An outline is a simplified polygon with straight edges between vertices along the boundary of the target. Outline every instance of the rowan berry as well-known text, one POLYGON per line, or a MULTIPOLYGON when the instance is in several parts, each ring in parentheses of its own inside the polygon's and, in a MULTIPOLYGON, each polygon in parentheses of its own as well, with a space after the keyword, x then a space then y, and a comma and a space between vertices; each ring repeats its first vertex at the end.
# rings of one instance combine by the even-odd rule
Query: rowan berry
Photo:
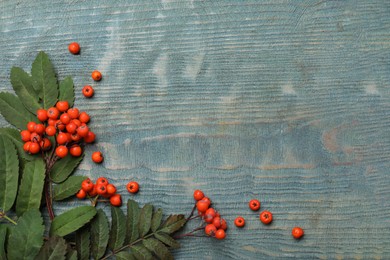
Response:
POLYGON ((37 134, 39 133, 34 132, 30 134, 30 141, 32 142, 39 143, 42 139, 41 135, 37 134))
POLYGON ((34 132, 35 130, 36 123, 31 121, 29 122, 28 122, 27 126, 27 130, 31 132, 34 132))
POLYGON ((97 152, 93 152, 92 155, 92 160, 96 163, 100 163, 102 162, 104 158, 101 152, 99 151, 95 151, 97 152))
POLYGON ((256 211, 260 209, 260 205, 261 205, 260 201, 256 199, 252 199, 251 201, 250 199, 249 205, 250 209, 254 211, 256 211))
POLYGON ((211 202, 212 201, 208 198, 210 197, 206 197, 206 196, 201 199, 201 200, 207 202, 210 206, 211 202))
POLYGON ((221 218, 219 216, 217 216, 215 217, 214 218, 212 223, 217 229, 221 227, 221 218))
POLYGON ((35 132, 40 135, 42 135, 45 131, 45 126, 42 124, 36 124, 35 128, 35 132))
POLYGON ((68 47, 69 52, 75 55, 79 54, 80 50, 80 46, 77 42, 73 42, 69 44, 68 47))
POLYGON ((26 130, 24 130, 20 132, 21 137, 22 141, 26 142, 31 140, 31 135, 30 131, 26 130))
POLYGON ((302 228, 298 227, 294 227, 292 230, 292 236, 296 239, 300 239, 304 234, 304 232, 302 228))
POLYGON ((54 126, 50 125, 46 127, 45 132, 48 136, 53 136, 55 135, 57 130, 56 129, 54 126))
POLYGON ((215 233, 215 238, 219 239, 217 240, 221 240, 225 239, 226 235, 225 231, 222 229, 218 229, 215 233))
POLYGON ((96 186, 95 184, 92 190, 88 192, 88 194, 90 197, 94 197, 98 195, 96 190, 96 186))
POLYGON ((94 71, 93 71, 91 75, 92 79, 96 81, 100 81, 102 79, 102 75, 101 72, 100 72, 96 70, 94 71))
POLYGON ((38 120, 42 122, 46 121, 48 119, 47 112, 45 109, 38 109, 36 113, 37 115, 38 120))
POLYGON ((73 157, 77 157, 81 156, 82 152, 82 148, 79 145, 75 144, 70 147, 69 152, 73 157))
POLYGON ((79 110, 76 108, 69 108, 67 112, 72 119, 75 119, 79 117, 79 110))
POLYGON ((96 187, 96 191, 98 195, 103 195, 107 193, 107 187, 106 189, 107 184, 99 183, 97 183, 95 189, 96 187))
POLYGON ((47 122, 48 122, 48 125, 52 126, 56 126, 56 124, 57 120, 55 119, 51 119, 49 118, 47 122))
POLYGON ((205 231, 206 235, 210 236, 214 236, 217 230, 217 228, 212 224, 208 224, 207 226, 206 224, 205 231))
POLYGON ((193 194, 194 199, 197 201, 198 201, 204 198, 204 193, 200 190, 195 190, 193 194))
POLYGON ((91 143, 95 141, 95 134, 91 131, 89 131, 87 135, 87 136, 84 137, 84 141, 87 143, 91 143))
POLYGON ((77 134, 81 137, 86 137, 88 135, 89 129, 87 125, 83 123, 82 125, 77 128, 77 134))
POLYGON ((85 97, 89 98, 93 96, 94 94, 94 90, 92 86, 88 85, 87 85, 83 87, 82 92, 85 97))
POLYGON ((266 210, 260 213, 260 219, 263 224, 269 224, 271 223, 273 218, 272 213, 266 210))
POLYGON ((238 227, 244 227, 245 225, 245 219, 242 217, 241 216, 237 217, 234 221, 234 224, 238 227))
POLYGON ((69 109, 69 105, 68 101, 59 101, 56 103, 56 107, 60 112, 64 112, 68 110, 69 109))
POLYGON ((66 127, 67 132, 71 134, 75 133, 77 129, 77 125, 75 123, 71 122, 67 124, 66 127))
POLYGON ((47 114, 48 118, 53 119, 58 119, 59 115, 60 115, 60 111, 55 107, 52 107, 47 110, 47 114))
POLYGON ((96 181, 96 185, 98 184, 102 184, 106 186, 110 183, 109 182, 107 178, 103 177, 99 177, 96 181))
POLYGON ((216 210, 212 208, 208 208, 205 212, 204 221, 207 223, 212 223, 215 216, 216 211, 214 211, 216 210))
POLYGON ((89 192, 93 190, 94 189, 94 185, 92 181, 91 182, 90 178, 85 179, 82 183, 81 186, 81 187, 84 191, 89 192))
POLYGON ((40 147, 38 143, 34 142, 31 142, 29 146, 29 151, 31 154, 35 154, 39 152, 40 151, 40 147))
POLYGON ((202 212, 206 212, 206 211, 209 207, 210 204, 207 202, 203 200, 198 201, 196 204, 196 208, 197 206, 198 211, 202 212))
POLYGON ((78 119, 83 123, 88 123, 90 119, 90 117, 86 112, 82 112, 79 114, 79 118, 78 119))
POLYGON ((55 151, 56 155, 61 158, 63 158, 67 156, 68 152, 68 148, 66 146, 62 145, 61 145, 57 147, 55 151))
POLYGON ((67 124, 71 121, 71 119, 68 113, 63 113, 62 115, 61 113, 60 120, 61 122, 66 125, 67 124))
POLYGON ((43 138, 41 142, 40 141, 40 145, 43 151, 46 151, 51 148, 51 141, 47 138, 43 138))
POLYGON ((23 149, 25 152, 29 152, 29 148, 31 144, 31 141, 27 141, 25 144, 24 142, 23 149))
POLYGON ((61 132, 57 135, 56 139, 57 143, 61 145, 65 144, 69 141, 68 136, 66 133, 61 132))
POLYGON ((77 192, 76 197, 79 199, 84 199, 86 197, 87 193, 85 190, 81 189, 77 192))
POLYGON ((139 184, 137 182, 133 181, 129 182, 128 182, 126 186, 126 190, 127 189, 129 193, 133 193, 134 194, 138 192, 139 190, 139 184))
POLYGON ((71 133, 71 140, 77 142, 81 140, 81 138, 77 133, 73 133, 72 135, 71 133))
POLYGON ((114 195, 110 197, 110 202, 112 206, 116 206, 118 207, 122 205, 122 201, 121 196, 120 194, 114 194, 114 195))
POLYGON ((107 190, 107 194, 109 195, 113 195, 115 194, 117 190, 115 186, 112 184, 108 184, 106 188, 107 190))
POLYGON ((227 224, 226 220, 222 218, 221 220, 221 224, 220 229, 225 230, 227 229, 227 224))
POLYGON ((62 121, 58 119, 57 121, 56 119, 55 126, 58 130, 64 131, 66 127, 66 126, 65 124, 61 122, 62 121))
POLYGON ((71 122, 75 124, 76 124, 77 127, 80 127, 82 124, 80 120, 78 119, 72 119, 71 122))

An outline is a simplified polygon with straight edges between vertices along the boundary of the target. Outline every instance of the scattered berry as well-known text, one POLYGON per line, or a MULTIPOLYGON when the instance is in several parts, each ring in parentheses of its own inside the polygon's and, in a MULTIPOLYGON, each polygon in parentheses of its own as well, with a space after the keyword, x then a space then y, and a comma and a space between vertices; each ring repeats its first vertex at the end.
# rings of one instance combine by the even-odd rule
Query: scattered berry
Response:
POLYGON ((241 216, 237 217, 234 221, 234 224, 238 227, 244 227, 245 225, 245 219, 242 217, 241 216))
POLYGON ((260 205, 261 205, 259 200, 255 199, 251 199, 253 200, 250 200, 249 205, 250 209, 254 211, 256 211, 260 209, 260 205))
POLYGON ((122 203, 121 196, 120 194, 114 194, 114 195, 110 197, 110 201, 111 205, 119 207, 119 205, 120 207, 122 203))
POLYGON ((267 224, 266 225, 271 223, 273 218, 272 213, 266 210, 260 213, 260 219, 263 224, 267 224))
POLYGON ((129 182, 126 186, 126 190, 127 188, 128 192, 134 194, 138 192, 139 190, 139 184, 137 182, 133 181, 129 182))
POLYGON ((73 42, 69 44, 68 47, 69 52, 75 55, 79 54, 80 50, 80 46, 77 42, 73 42))
POLYGON ((92 86, 88 85, 87 85, 83 87, 82 92, 85 97, 89 98, 93 96, 94 94, 94 90, 92 86))
POLYGON ((99 151, 95 151, 97 152, 93 152, 92 155, 92 160, 96 163, 100 163, 102 162, 104 158, 101 152, 99 151))
POLYGON ((102 75, 101 72, 100 72, 96 70, 94 71, 93 71, 91 75, 92 79, 96 81, 100 81, 102 79, 102 75))
POLYGON ((304 232, 302 228, 298 227, 294 227, 292 230, 292 236, 296 239, 300 239, 304 234, 304 232))

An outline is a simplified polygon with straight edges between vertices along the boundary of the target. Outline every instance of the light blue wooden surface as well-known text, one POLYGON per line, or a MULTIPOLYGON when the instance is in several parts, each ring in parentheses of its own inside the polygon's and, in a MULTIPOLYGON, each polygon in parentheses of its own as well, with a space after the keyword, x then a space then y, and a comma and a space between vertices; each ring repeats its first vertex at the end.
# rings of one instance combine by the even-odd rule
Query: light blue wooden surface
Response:
MULTIPOLYGON (((38 51, 43 50, 50 55, 60 78, 71 75, 76 83, 76 106, 89 112, 93 118, 91 124, 98 136, 98 142, 87 150, 88 157, 94 149, 101 149, 107 157, 103 165, 96 165, 85 159, 77 172, 93 177, 105 176, 117 185, 125 200, 129 197, 123 184, 132 179, 139 181, 142 191, 134 198, 141 203, 152 202, 170 213, 188 213, 192 206, 192 191, 197 188, 203 189, 229 223, 228 238, 222 242, 206 239, 186 239, 175 253, 176 259, 259 259, 263 258, 332 259, 390 259, 390 253, 390 101, 390 2, 386 0, 360 0, 328 1, 324 0, 208 1, 163 0, 159 1, 7 1, 0 1, 0 91, 10 91, 9 74, 11 66, 19 66, 28 70, 38 51), (248 210, 247 203, 252 198, 261 199, 263 208, 274 212, 274 224, 265 227, 258 221, 257 214, 248 210), (97 93, 93 99, 82 98, 81 89, 84 84, 93 84, 97 93), (294 225, 302 226, 306 233, 304 240, 296 241, 289 235, 294 225), (67 44, 77 40, 82 47, 81 56, 68 54, 67 44), (241 231, 231 223, 238 214, 247 218, 247 226, 241 231), (89 75, 96 68, 105 75, 101 83, 93 83, 89 75)), ((57 205, 57 213, 79 202, 57 205)), ((0 125, 7 125, 2 117, 0 125)))

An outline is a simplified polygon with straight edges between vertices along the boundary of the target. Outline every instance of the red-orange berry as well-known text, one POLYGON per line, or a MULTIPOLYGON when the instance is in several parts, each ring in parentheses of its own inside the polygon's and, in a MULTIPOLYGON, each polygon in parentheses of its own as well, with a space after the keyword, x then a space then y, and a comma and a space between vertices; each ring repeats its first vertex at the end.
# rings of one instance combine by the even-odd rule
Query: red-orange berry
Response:
POLYGON ((81 156, 82 152, 82 148, 79 145, 75 144, 70 147, 69 152, 73 157, 77 157, 81 156))
POLYGON ((197 201, 198 201, 204 198, 204 193, 200 190, 195 190, 193 194, 194 199, 197 201))
POLYGON ((71 118, 68 113, 63 113, 62 115, 61 113, 60 120, 61 122, 66 125, 67 124, 71 121, 71 118))
POLYGON ((55 107, 52 107, 47 110, 47 114, 48 118, 53 119, 58 119, 59 115, 60 115, 60 111, 55 107))
POLYGON ((60 112, 64 112, 68 110, 69 109, 69 105, 68 101, 59 101, 56 103, 56 107, 60 112))
POLYGON ((81 187, 84 191, 89 192, 92 190, 93 190, 94 186, 93 182, 89 179, 91 178, 88 178, 86 179, 82 182, 81 187))
POLYGON ((23 150, 26 152, 29 152, 29 148, 31 144, 31 141, 27 141, 23 146, 23 150))
POLYGON ((80 46, 77 42, 73 42, 69 44, 68 47, 69 52, 75 55, 79 54, 80 50, 80 46))
POLYGON ((92 97, 94 94, 94 90, 92 86, 88 85, 87 85, 83 87, 82 92, 83 95, 88 98, 92 97))
POLYGON ((271 223, 273 218, 272 213, 266 210, 260 213, 260 219, 263 224, 269 224, 271 223))
POLYGON ((96 163, 100 163, 102 162, 104 158, 101 152, 99 151, 95 151, 97 152, 93 152, 91 158, 92 156, 92 160, 96 163))
POLYGON ((215 217, 214 218, 212 223, 217 229, 221 227, 221 218, 219 216, 217 216, 215 217))
POLYGON ((115 194, 117 190, 115 186, 112 184, 108 184, 106 188, 107 190, 107 194, 109 195, 113 195, 115 194))
POLYGON ((94 133, 91 131, 89 131, 87 135, 87 136, 84 137, 84 141, 87 143, 91 143, 95 141, 95 137, 96 138, 94 133))
POLYGON ((304 234, 304 232, 302 228, 298 227, 294 227, 292 230, 292 236, 296 239, 300 239, 304 234))
POLYGON ((66 127, 66 131, 71 134, 75 133, 77 129, 77 125, 73 122, 71 122, 67 124, 66 127))
POLYGON ((107 178, 103 177, 99 177, 96 181, 96 185, 98 184, 102 184, 106 186, 110 183, 109 182, 107 178))
POLYGON ((57 147, 55 151, 56 155, 61 158, 63 158, 67 156, 68 152, 68 148, 66 146, 62 145, 61 145, 57 147))
POLYGON ((29 151, 31 154, 35 154, 39 152, 40 151, 40 147, 38 143, 34 142, 31 142, 29 146, 29 151))
POLYGON ((204 220, 207 223, 212 223, 216 213, 215 209, 211 208, 209 208, 205 211, 204 220))
POLYGON ((71 134, 71 140, 77 142, 81 140, 81 137, 76 133, 78 132, 71 134))
POLYGON ((82 125, 77 128, 77 134, 81 137, 86 137, 88 135, 89 129, 87 125, 83 123, 82 125))
POLYGON ((250 200, 249 205, 250 209, 254 211, 256 211, 260 209, 260 205, 261 205, 259 200, 255 199, 251 199, 253 200, 250 200))
POLYGON ((76 108, 69 108, 67 112, 72 119, 75 119, 79 117, 79 110, 76 108))
POLYGON ((56 127, 56 129, 63 131, 65 130, 66 126, 65 124, 61 122, 62 121, 58 119, 58 121, 57 119, 54 126, 56 127))
POLYGON ((53 136, 55 135, 57 131, 55 127, 51 125, 50 125, 46 127, 45 131, 48 136, 53 136))
POLYGON ((46 121, 48 119, 47 112, 45 109, 38 109, 36 113, 37 115, 38 120, 42 122, 46 121))
POLYGON ((40 141, 40 145, 43 151, 46 151, 51 148, 51 141, 47 138, 43 138, 41 142, 40 141))
POLYGON ((226 235, 225 231, 222 229, 218 229, 215 234, 215 238, 219 239, 217 240, 221 240, 225 239, 226 235))
POLYGON ((207 202, 203 200, 198 201, 196 204, 196 208, 197 206, 198 211, 202 212, 206 212, 209 207, 210 204, 207 202))
POLYGON ((77 127, 80 127, 82 124, 80 120, 78 119, 72 119, 71 122, 74 122, 72 123, 76 124, 77 127))
POLYGON ((66 133, 62 133, 62 132, 58 134, 56 138, 57 143, 61 145, 65 144, 69 141, 68 136, 66 133))
POLYGON ((87 193, 85 190, 81 189, 77 192, 76 197, 79 199, 84 199, 86 197, 87 193))
POLYGON ((42 135, 45 131, 45 126, 42 124, 36 124, 35 128, 35 132, 40 135, 42 135))
POLYGON ((220 229, 225 230, 227 229, 227 224, 226 220, 222 218, 221 220, 221 224, 220 229))
POLYGON ((47 119, 48 125, 53 126, 55 126, 57 121, 56 119, 50 119, 49 117, 48 121, 47 119))
POLYGON ((120 194, 114 194, 114 195, 110 197, 110 202, 112 206, 116 206, 118 207, 122 205, 122 201, 121 196, 120 194))
POLYGON ((208 224, 207 226, 206 224, 205 231, 206 235, 209 236, 214 236, 217 230, 217 228, 212 224, 208 224))
POLYGON ((211 202, 212 201, 208 198, 210 197, 206 197, 206 196, 201 199, 201 200, 207 202, 210 206, 211 202))
POLYGON ((31 135, 30 131, 26 130, 24 130, 20 132, 21 137, 22 141, 26 142, 31 140, 31 135))
POLYGON ((97 194, 99 195, 103 195, 107 193, 107 189, 106 188, 107 184, 97 183, 95 189, 96 187, 97 194))
POLYGON ((126 190, 127 189, 129 193, 133 193, 134 194, 138 192, 139 190, 139 184, 137 182, 133 181, 129 182, 128 182, 126 186, 126 190))
POLYGON ((79 114, 79 118, 78 119, 83 123, 88 123, 90 119, 90 117, 86 112, 82 112, 79 114))
POLYGON ((31 132, 34 132, 35 130, 36 123, 31 121, 27 124, 27 130, 31 132))
POLYGON ((241 216, 237 217, 234 221, 234 224, 238 227, 244 227, 245 225, 245 219, 242 217, 241 216))
POLYGON ((41 135, 38 134, 34 132, 30 134, 30 141, 32 142, 39 143, 42 139, 41 135))
POLYGON ((93 189, 88 192, 88 194, 90 197, 94 197, 98 195, 96 189, 96 185, 94 185, 93 189))
POLYGON ((102 79, 102 75, 101 72, 100 72, 96 70, 92 72, 91 76, 94 81, 100 81, 102 79))

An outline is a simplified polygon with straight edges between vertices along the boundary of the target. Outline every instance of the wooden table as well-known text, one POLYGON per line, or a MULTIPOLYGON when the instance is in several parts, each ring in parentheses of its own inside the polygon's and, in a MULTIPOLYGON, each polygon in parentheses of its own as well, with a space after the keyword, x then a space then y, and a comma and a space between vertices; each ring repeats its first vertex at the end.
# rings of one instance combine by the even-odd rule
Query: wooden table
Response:
MULTIPOLYGON (((98 142, 87 148, 87 158, 96 149, 103 150, 106 159, 103 165, 96 165, 86 158, 76 173, 93 177, 104 176, 117 185, 125 200, 131 197, 142 203, 151 202, 168 213, 189 213, 193 204, 192 191, 200 187, 213 201, 215 206, 229 222, 228 238, 224 241, 203 238, 183 239, 181 249, 175 251, 176 259, 269 259, 273 258, 322 259, 390 259, 390 101, 390 2, 385 0, 353 1, 288 0, 240 1, 161 0, 135 1, 51 1, 35 0, 17 1, 0 1, 0 91, 12 91, 9 79, 10 68, 15 65, 27 70, 40 49, 48 53, 60 78, 71 75, 76 83, 76 105, 92 115, 91 127, 97 132, 98 142), (248 210, 247 202, 253 198, 261 200, 262 208, 274 212, 274 222, 266 227, 258 219, 258 214, 248 210), (131 179, 141 184, 141 192, 134 197, 126 193, 124 185, 131 179), (81 95, 81 87, 92 83, 96 90, 94 98, 88 100, 81 95), (306 231, 304 239, 297 241, 291 237, 291 227, 302 226, 306 231), (72 56, 66 46, 73 41, 79 42, 82 48, 81 55, 72 56), (239 215, 245 217, 248 223, 244 229, 235 228, 232 221, 239 215), (104 73, 101 83, 93 83, 89 75, 95 68, 104 73)), ((71 201, 57 205, 56 211, 60 212, 79 202, 71 201)), ((2 117, 0 125, 7 125, 2 117)))

